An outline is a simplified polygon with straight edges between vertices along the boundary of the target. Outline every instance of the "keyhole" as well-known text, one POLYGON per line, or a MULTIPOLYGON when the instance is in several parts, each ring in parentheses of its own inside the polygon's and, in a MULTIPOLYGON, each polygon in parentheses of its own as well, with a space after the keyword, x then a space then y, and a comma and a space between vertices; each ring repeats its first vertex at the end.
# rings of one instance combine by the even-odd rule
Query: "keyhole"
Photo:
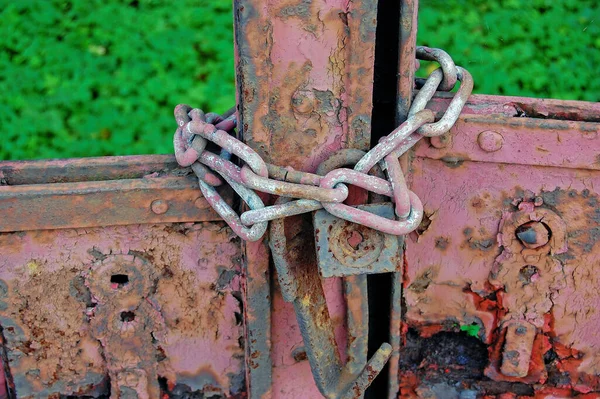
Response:
POLYGON ((113 274, 110 279, 111 285, 113 288, 117 288, 119 289, 125 287, 129 282, 129 280, 128 275, 122 274, 113 274))
POLYGON ((131 322, 135 320, 135 313, 131 311, 123 311, 122 313, 121 311, 120 317, 122 322, 131 322))

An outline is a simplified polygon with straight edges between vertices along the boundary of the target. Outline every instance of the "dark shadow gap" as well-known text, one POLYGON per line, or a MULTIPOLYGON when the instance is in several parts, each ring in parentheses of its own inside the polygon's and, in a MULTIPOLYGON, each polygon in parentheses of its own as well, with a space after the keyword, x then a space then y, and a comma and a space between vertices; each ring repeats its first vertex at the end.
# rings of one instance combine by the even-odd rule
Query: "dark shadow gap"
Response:
MULTIPOLYGON (((379 1, 378 5, 375 50, 371 146, 376 145, 380 138, 390 133, 395 127, 396 102, 397 98, 397 76, 399 49, 400 17, 400 2, 392 1, 379 1)), ((381 274, 368 276, 369 314, 369 332, 368 353, 369 359, 384 342, 390 342, 390 312, 392 285, 392 274, 381 274)), ((397 376, 389 376, 389 367, 387 364, 380 374, 365 393, 365 399, 386 398, 387 394, 389 378, 397 378, 397 376)))

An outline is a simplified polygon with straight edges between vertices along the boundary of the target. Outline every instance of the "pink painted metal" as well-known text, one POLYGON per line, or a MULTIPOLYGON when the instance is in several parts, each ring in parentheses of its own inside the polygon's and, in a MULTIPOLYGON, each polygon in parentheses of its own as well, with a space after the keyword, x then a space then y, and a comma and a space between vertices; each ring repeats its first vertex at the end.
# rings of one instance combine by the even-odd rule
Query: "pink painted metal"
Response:
POLYGON ((242 332, 237 316, 241 311, 238 299, 241 278, 239 245, 221 222, 211 223, 166 224, 4 233, 0 237, 0 278, 3 294, 0 315, 12 378, 10 383, 20 397, 49 397, 55 394, 99 395, 105 391, 107 372, 114 390, 130 388, 143 397, 157 397, 158 377, 164 379, 164 389, 171 391, 185 389, 207 393, 231 395, 244 392, 242 332), (113 316, 120 323, 111 325, 113 316))
MULTIPOLYGON (((284 301, 269 264, 269 249, 262 237, 267 225, 251 211, 236 216, 231 192, 222 181, 226 180, 253 207, 274 201, 266 195, 253 197, 235 184, 269 176, 288 182, 333 187, 354 171, 342 170, 322 178, 310 172, 340 148, 370 148, 377 2, 337 0, 264 2, 260 0, 235 1, 238 108, 221 117, 180 106, 175 112, 179 128, 174 138, 178 161, 189 165, 203 179, 201 196, 189 169, 178 169, 170 156, 0 163, 0 320, 7 385, 0 380, 0 388, 24 398, 136 393, 140 397, 317 398, 320 394, 306 356, 316 356, 319 344, 307 351, 293 305, 284 301), (255 174, 204 150, 208 139, 246 160, 255 174), (209 202, 231 217, 235 232, 258 241, 241 243, 232 230, 210 209, 209 202), (230 136, 239 115, 242 144, 230 136), (195 162, 196 158, 221 175, 223 179, 195 162), (264 223, 251 232, 245 224, 264 223), (264 164, 254 152, 273 164, 264 164)), ((422 137, 411 131, 442 117, 456 94, 445 93, 423 102, 422 123, 402 125, 357 167, 365 173, 385 158, 389 174, 407 171, 410 188, 424 199, 424 220, 409 215, 408 224, 419 229, 408 237, 404 262, 399 262, 389 285, 372 279, 370 289, 391 300, 392 315, 366 320, 365 278, 318 280, 310 217, 298 217, 288 223, 286 237, 303 267, 297 274, 315 271, 297 302, 333 330, 327 337, 336 343, 332 356, 355 369, 366 356, 366 339, 376 348, 381 344, 362 327, 369 321, 381 329, 391 317, 389 397, 497 397, 598 397, 600 366, 597 309, 600 305, 595 268, 600 259, 599 104, 504 97, 472 96, 451 132, 417 144, 412 155, 396 160, 422 137), (326 302, 311 303, 315 291, 324 291, 326 302)), ((398 126, 407 117, 413 88, 417 1, 402 1, 397 112, 398 126)), ((360 181, 377 193, 395 197, 399 217, 409 212, 404 198, 386 181, 360 175, 360 181)), ((345 212, 374 227, 390 222, 346 206, 345 212)), ((367 368, 360 386, 367 386, 375 374, 367 368)), ((305 211, 321 204, 299 201, 295 205, 305 211)), ((362 239, 355 234, 348 237, 350 247, 362 239)), ((468 75, 460 69, 464 87, 470 86, 468 75)), ((416 195, 408 194, 414 208, 418 210, 416 195)), ((333 213, 344 204, 328 204, 333 213)), ((270 208, 271 216, 281 214, 279 208, 270 208)))
MULTIPOLYGON (((419 134, 430 137, 439 136, 446 133, 455 123, 459 116, 473 89, 474 82, 472 77, 468 71, 461 67, 456 67, 457 71, 457 76, 461 84, 457 92, 445 109, 442 117, 434 123, 426 124, 417 130, 419 134)), ((431 99, 442 83, 444 75, 441 68, 432 72, 422 89, 418 92, 414 99, 409 115, 421 111, 431 99)))
POLYGON ((416 59, 434 61, 438 62, 443 72, 444 78, 439 85, 439 89, 443 91, 451 91, 454 87, 458 79, 458 75, 455 63, 449 55, 444 50, 420 46, 416 48, 416 59))
MULTIPOLYGON (((323 205, 328 212, 342 219, 361 224, 383 232, 387 234, 399 235, 403 235, 415 229, 420 223, 423 215, 422 210, 422 203, 414 193, 409 193, 411 212, 406 220, 398 221, 384 218, 345 204, 323 203, 323 205)), ((323 178, 321 183, 323 187, 333 187, 340 183, 346 183, 351 182, 358 187, 366 189, 372 192, 390 197, 394 196, 392 185, 385 180, 373 176, 365 175, 355 170, 347 169, 337 169, 329 173, 323 178)))
MULTIPOLYGON (((219 216, 210 207, 197 188, 197 180, 189 175, 189 170, 178 170, 170 163, 159 163, 160 159, 172 161, 173 157, 165 158, 136 157, 135 162, 123 162, 122 158, 107 159, 81 171, 77 160, 50 161, 47 171, 43 165, 47 162, 8 162, 0 164, 0 172, 6 176, 7 185, 0 185, 0 211, 2 215, 0 222, 0 232, 79 227, 92 227, 108 225, 124 225, 140 223, 163 223, 219 220, 219 216), (39 175, 32 178, 32 184, 23 184, 30 175, 34 175, 37 170, 51 178, 65 183, 40 184, 39 175), (157 200, 165 202, 166 210, 161 213, 152 212, 152 204, 157 200), (99 181, 81 181, 98 175, 99 181), (136 163, 134 168, 128 170, 128 164, 136 163), (72 170, 72 177, 64 177, 72 170), (148 165, 141 167, 147 159, 148 165), (146 174, 153 168, 155 172, 146 174)), ((232 201, 231 189, 224 187, 218 190, 227 203, 232 201)))
POLYGON ((411 199, 404 175, 398 159, 393 153, 384 158, 387 175, 393 191, 393 201, 395 205, 395 214, 401 219, 406 219, 411 214, 411 199))
MULTIPOLYGON (((422 110, 414 115, 414 118, 405 122, 388 135, 374 147, 369 152, 370 156, 362 158, 355 166, 355 170, 362 172, 366 172, 391 153, 406 148, 402 144, 408 142, 408 138, 418 129, 427 123, 433 122, 434 117, 431 111, 427 110, 422 110)), ((421 138, 419 134, 416 141, 409 141, 413 144, 421 138)))
MULTIPOLYGON (((377 10, 376 2, 337 0, 321 0, 309 2, 290 0, 267 3, 260 0, 235 1, 238 103, 241 133, 245 141, 269 163, 305 172, 314 172, 319 164, 335 151, 346 147, 364 149, 369 148, 373 92, 372 88, 377 10)), ((263 370, 254 369, 249 372, 250 397, 296 398, 319 397, 319 392, 312 378, 308 362, 299 357, 296 361, 292 354, 302 343, 293 308, 281 299, 279 289, 275 288, 272 297, 272 309, 265 309, 271 316, 272 364, 263 358, 259 359, 263 370)), ((345 310, 340 279, 332 279, 323 282, 338 347, 345 348, 345 310)), ((248 260, 256 269, 248 271, 262 277, 268 265, 268 258, 257 259, 253 257, 248 260)), ((257 330, 265 329, 265 324, 250 322, 248 331, 250 335, 259 334, 257 330)), ((260 336, 263 340, 248 343, 250 347, 268 345, 267 336, 260 336)), ((303 234, 309 237, 313 233, 309 227, 303 234)))
MULTIPOLYGON (((600 257, 597 232, 600 182, 594 155, 600 143, 599 123, 505 116, 479 116, 495 109, 498 113, 512 112, 515 103, 528 108, 533 115, 539 109, 536 103, 547 104, 543 112, 557 115, 548 109, 567 109, 579 119, 598 105, 573 102, 546 102, 533 99, 474 96, 451 132, 451 139, 445 148, 433 148, 424 143, 417 145, 410 178, 410 188, 425 199, 425 224, 407 241, 405 281, 406 328, 415 329, 426 339, 449 323, 456 323, 454 327, 477 325, 479 338, 492 348, 486 373, 491 379, 508 382, 549 383, 546 392, 553 387, 547 375, 554 370, 565 378, 563 386, 571 395, 599 390, 597 348, 600 343, 594 333, 598 320, 590 308, 600 300, 590 268, 600 257), (480 133, 491 131, 502 135, 502 147, 498 146, 492 134, 492 144, 481 145, 480 133), (543 357, 549 350, 558 354, 558 358, 544 365, 543 357)), ((403 395, 409 397, 428 381, 402 369, 399 378, 416 383, 403 386, 403 395)), ((439 98, 434 104, 448 101, 439 98)))

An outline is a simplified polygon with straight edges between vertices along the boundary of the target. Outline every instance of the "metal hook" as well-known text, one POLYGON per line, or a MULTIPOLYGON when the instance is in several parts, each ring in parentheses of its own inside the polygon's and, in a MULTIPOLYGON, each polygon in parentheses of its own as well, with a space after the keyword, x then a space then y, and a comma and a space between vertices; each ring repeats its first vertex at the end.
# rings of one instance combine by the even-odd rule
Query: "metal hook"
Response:
MULTIPOLYGON (((307 240, 297 240, 289 246, 285 231, 285 218, 271 221, 270 238, 270 246, 284 300, 293 303, 313 375, 318 388, 325 398, 338 399, 360 398, 374 379, 384 367, 392 352, 392 346, 384 342, 367 364, 357 370, 357 365, 353 362, 342 365, 338 348, 334 335, 334 331, 315 260, 306 259, 306 254, 315 252, 301 246, 307 244, 307 240)), ((278 205, 290 200, 282 197, 277 200, 278 205)))

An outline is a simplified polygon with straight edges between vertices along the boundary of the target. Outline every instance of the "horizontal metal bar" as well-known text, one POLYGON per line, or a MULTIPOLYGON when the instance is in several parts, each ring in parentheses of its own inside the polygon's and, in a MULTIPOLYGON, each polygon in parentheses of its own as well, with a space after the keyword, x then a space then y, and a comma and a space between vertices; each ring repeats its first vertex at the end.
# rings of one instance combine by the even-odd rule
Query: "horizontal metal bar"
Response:
MULTIPOLYGON (((0 186, 0 232, 68 228, 155 223, 215 221, 221 219, 212 209, 199 190, 197 177, 189 176, 168 176, 162 177, 100 181, 8 186, 0 186)), ((222 196, 232 204, 232 191, 228 186, 220 189, 222 196)))
POLYGON ((180 169, 173 155, 142 155, 138 156, 125 156, 43 160, 13 161, 0 161, 0 184, 16 185, 90 181, 110 180, 139 178, 154 172, 180 169))
POLYGON ((600 148, 600 123, 565 120, 556 120, 499 116, 467 115, 461 116, 450 132, 449 138, 442 144, 429 145, 426 141, 421 141, 416 147, 416 155, 420 157, 443 160, 453 164, 459 164, 464 161, 473 161, 538 166, 548 166, 579 169, 600 170, 600 156, 597 149, 600 148))
MULTIPOLYGON (((570 101, 561 100, 506 96, 482 95, 471 95, 467 103, 463 109, 462 114, 492 115, 551 120, 557 120, 587 122, 600 122, 600 102, 570 101)), ((438 117, 445 111, 455 93, 438 92, 428 104, 427 108, 439 113, 438 117)))

